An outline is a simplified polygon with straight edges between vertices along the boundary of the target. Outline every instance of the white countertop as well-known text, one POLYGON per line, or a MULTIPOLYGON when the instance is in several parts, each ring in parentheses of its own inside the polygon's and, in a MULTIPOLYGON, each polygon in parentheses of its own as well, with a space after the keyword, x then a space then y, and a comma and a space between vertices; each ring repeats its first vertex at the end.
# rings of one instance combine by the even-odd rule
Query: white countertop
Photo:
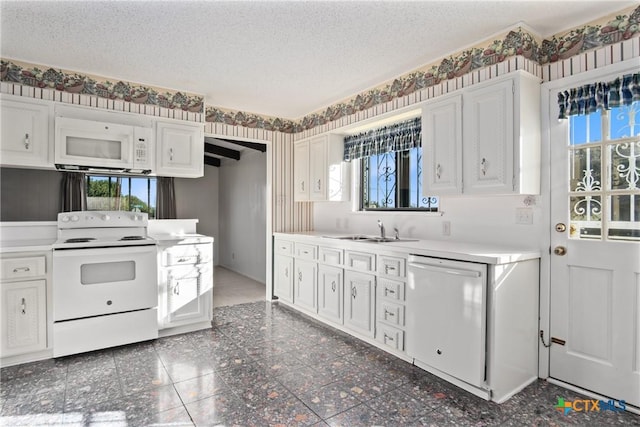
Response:
POLYGON ((206 243, 210 243, 214 241, 213 237, 195 233, 181 233, 177 234, 173 233, 160 233, 156 234, 149 234, 149 236, 155 240, 160 244, 185 244, 206 243))
POLYGON ((460 242, 428 240, 390 242, 376 243, 342 240, 329 238, 350 235, 352 233, 312 232, 301 232, 299 233, 274 233, 275 236, 312 240, 315 244, 324 244, 328 246, 339 247, 363 251, 372 250, 380 250, 397 252, 409 254, 490 264, 506 264, 514 262, 540 258, 540 251, 536 249, 505 247, 497 245, 460 242))
POLYGON ((32 239, 10 240, 6 240, 0 241, 0 253, 28 252, 43 251, 48 251, 52 249, 52 246, 56 239, 47 238, 43 239, 32 239))

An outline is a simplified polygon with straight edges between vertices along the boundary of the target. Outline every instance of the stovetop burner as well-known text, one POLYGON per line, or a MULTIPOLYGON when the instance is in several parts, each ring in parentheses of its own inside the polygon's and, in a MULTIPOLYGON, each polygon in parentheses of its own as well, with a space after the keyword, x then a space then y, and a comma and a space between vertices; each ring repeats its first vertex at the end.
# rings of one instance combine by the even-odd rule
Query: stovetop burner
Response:
POLYGON ((145 237, 137 235, 134 236, 125 236, 120 239, 122 241, 143 240, 145 239, 145 237))
POLYGON ((88 237, 83 237, 81 238, 71 238, 64 241, 64 243, 86 243, 97 239, 88 237))

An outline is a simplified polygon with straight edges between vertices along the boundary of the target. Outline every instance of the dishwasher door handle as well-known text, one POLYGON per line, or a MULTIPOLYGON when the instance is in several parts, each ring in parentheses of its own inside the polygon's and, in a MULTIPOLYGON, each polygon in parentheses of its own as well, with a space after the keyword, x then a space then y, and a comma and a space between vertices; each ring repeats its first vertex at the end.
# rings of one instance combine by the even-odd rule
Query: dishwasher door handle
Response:
POLYGON ((409 267, 412 267, 424 270, 436 272, 443 274, 462 276, 468 277, 477 278, 481 277, 482 273, 479 271, 470 270, 454 269, 444 267, 413 263, 409 263, 409 267))

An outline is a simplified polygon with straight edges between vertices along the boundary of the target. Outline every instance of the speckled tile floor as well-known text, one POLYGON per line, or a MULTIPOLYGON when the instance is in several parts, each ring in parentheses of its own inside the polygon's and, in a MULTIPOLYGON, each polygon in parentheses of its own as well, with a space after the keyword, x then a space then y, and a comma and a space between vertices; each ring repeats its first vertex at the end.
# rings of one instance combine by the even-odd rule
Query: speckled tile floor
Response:
POLYGON ((503 426, 544 425, 640 425, 640 415, 608 412, 563 414, 554 408, 559 397, 569 400, 578 399, 580 395, 542 381, 536 382, 502 405, 484 401, 392 356, 275 303, 257 302, 214 309, 214 328, 208 330, 74 356, 5 368, 0 371, 0 426, 192 426, 232 425, 249 426, 283 425, 290 426, 392 426, 499 425, 503 426))

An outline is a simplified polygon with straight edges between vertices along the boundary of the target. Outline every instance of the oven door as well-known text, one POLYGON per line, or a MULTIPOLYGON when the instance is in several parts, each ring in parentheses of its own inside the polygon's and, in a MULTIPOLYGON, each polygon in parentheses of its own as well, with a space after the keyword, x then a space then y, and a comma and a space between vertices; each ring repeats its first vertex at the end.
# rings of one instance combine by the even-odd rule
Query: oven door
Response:
POLYGON ((156 245, 148 246, 133 246, 102 248, 66 249, 53 250, 53 311, 54 321, 68 320, 157 307, 157 292, 156 245))

